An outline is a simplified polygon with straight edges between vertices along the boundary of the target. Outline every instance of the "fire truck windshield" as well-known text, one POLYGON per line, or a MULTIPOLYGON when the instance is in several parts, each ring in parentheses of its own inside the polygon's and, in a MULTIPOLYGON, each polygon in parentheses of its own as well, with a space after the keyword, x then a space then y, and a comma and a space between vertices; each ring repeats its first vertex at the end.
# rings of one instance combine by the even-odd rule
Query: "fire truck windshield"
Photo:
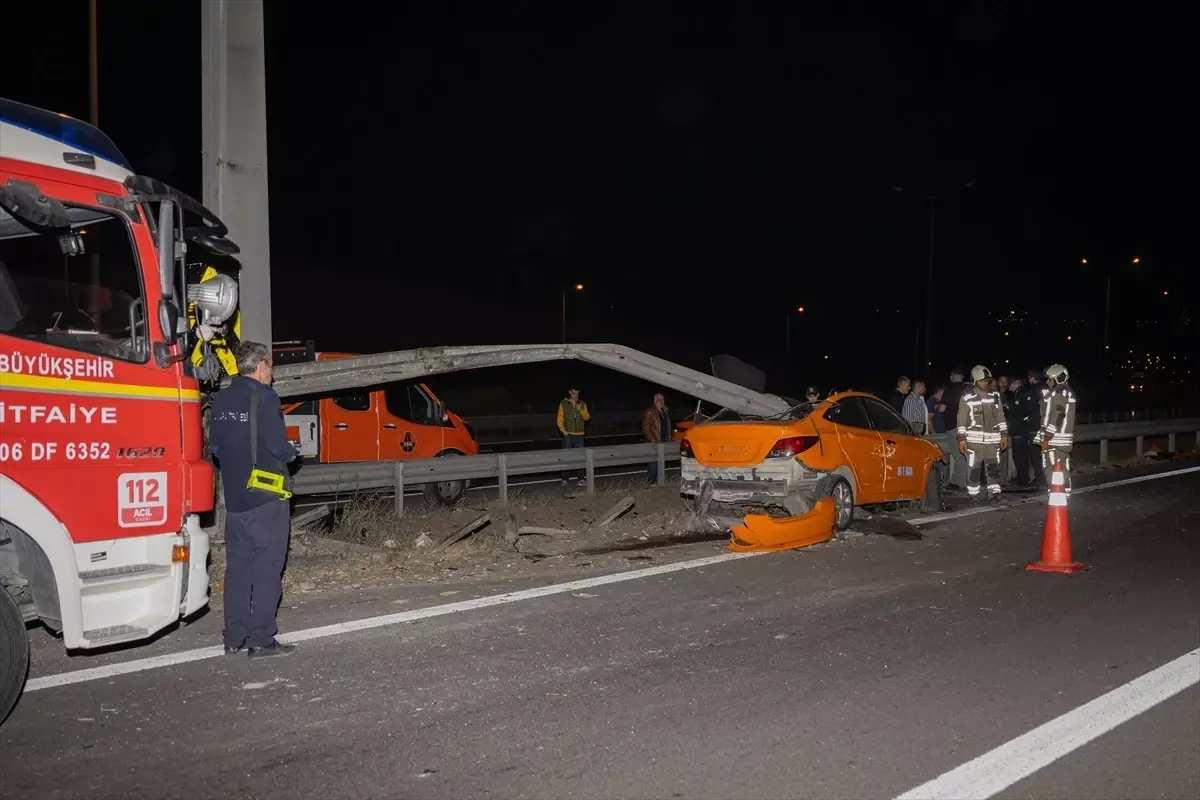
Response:
POLYGON ((67 207, 72 223, 72 233, 67 235, 34 232, 0 209, 0 334, 137 363, 145 362, 149 354, 149 341, 141 276, 128 225, 122 218, 96 209, 67 207))

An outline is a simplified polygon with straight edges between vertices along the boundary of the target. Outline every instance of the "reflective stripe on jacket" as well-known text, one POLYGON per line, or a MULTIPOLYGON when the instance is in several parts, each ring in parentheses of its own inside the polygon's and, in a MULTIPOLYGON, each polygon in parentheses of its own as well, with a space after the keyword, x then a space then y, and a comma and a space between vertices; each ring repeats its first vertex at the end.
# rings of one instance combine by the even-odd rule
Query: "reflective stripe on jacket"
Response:
POLYGON ((956 434, 959 441, 966 441, 969 445, 990 446, 999 446, 1002 438, 1007 435, 1007 424, 1005 420, 999 394, 976 389, 963 395, 959 403, 956 434))
POLYGON ((1044 390, 1041 403, 1040 424, 1040 441, 1048 440, 1051 448, 1067 452, 1072 450, 1076 413, 1076 399, 1069 387, 1060 385, 1053 390, 1044 390))

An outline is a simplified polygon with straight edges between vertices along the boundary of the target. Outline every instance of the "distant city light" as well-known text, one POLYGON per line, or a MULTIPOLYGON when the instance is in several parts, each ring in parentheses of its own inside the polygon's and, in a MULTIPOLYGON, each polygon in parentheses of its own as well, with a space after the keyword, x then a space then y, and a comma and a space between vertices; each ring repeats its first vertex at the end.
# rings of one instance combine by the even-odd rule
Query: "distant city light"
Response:
POLYGON ((1139 264, 1140 262, 1140 257, 1134 257, 1131 263, 1134 264, 1139 264))
POLYGON ((584 285, 582 283, 578 283, 574 286, 576 291, 581 291, 584 289, 584 285))
POLYGON ((828 355, 824 355, 824 359, 827 360, 829 359, 829 357, 828 355))
POLYGON ((1069 335, 1066 337, 1067 341, 1071 341, 1072 339, 1073 338, 1069 335))
POLYGON ((1082 258, 1084 259, 1081 259, 1081 264, 1086 265, 1088 264, 1088 260, 1086 258, 1082 258))
POLYGON ((1163 293, 1164 296, 1168 296, 1169 292, 1166 290, 1164 290, 1163 293))
POLYGON ((804 313, 805 311, 805 307, 801 306, 797 308, 797 312, 800 313, 804 313))
POLYGON ((1009 331, 1005 331, 1004 334, 1005 337, 1009 336, 1009 331))

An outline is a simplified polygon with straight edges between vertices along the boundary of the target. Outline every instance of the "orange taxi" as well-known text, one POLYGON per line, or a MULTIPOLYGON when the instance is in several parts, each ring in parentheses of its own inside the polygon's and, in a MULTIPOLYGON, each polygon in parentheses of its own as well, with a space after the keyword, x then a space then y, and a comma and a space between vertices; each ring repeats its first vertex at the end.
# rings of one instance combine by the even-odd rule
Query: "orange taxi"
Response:
POLYGON ((938 445, 926 440, 884 401, 863 392, 842 392, 818 402, 797 405, 783 418, 716 419, 689 427, 680 441, 682 493, 698 502, 702 514, 731 528, 730 550, 792 549, 826 540, 850 526, 855 506, 920 499, 930 511, 941 509, 941 485, 936 464, 946 458, 938 445))

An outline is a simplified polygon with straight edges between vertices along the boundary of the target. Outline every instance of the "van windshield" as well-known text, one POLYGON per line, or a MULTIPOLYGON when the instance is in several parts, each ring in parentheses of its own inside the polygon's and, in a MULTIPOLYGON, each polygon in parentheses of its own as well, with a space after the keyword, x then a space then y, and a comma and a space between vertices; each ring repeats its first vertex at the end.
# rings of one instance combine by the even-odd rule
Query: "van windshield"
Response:
POLYGON ((0 209, 0 334, 137 363, 146 361, 149 350, 144 298, 138 262, 128 226, 122 217, 95 209, 68 206, 72 232, 67 234, 37 232, 0 209))

